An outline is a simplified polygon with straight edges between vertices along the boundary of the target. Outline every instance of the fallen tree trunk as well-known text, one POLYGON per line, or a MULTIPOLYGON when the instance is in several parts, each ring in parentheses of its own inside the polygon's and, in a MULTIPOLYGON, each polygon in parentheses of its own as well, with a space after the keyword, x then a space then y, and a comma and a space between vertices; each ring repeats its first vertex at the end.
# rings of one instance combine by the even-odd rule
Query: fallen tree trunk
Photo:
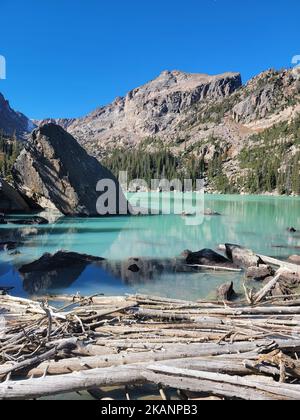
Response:
MULTIPOLYGON (((112 355, 67 359, 55 362, 53 361, 45 362, 28 372, 28 376, 34 375, 38 376, 43 375, 46 368, 49 374, 55 375, 98 368, 105 368, 115 366, 134 364, 146 362, 152 362, 176 359, 180 359, 196 357, 202 357, 214 355, 237 354, 250 352, 257 349, 259 345, 268 347, 269 341, 262 341, 258 343, 248 343, 226 344, 222 345, 218 344, 202 344, 178 345, 160 346, 160 350, 135 353, 129 353, 125 352, 117 355, 112 355)), ((1 367, 0 374, 1 376, 1 367)), ((300 340, 299 345, 300 348, 300 340)))
POLYGON ((0 400, 25 400, 62 394, 72 392, 79 392, 91 388, 95 388, 111 386, 132 385, 134 384, 143 383, 145 379, 140 368, 134 367, 127 367, 120 366, 116 368, 104 369, 92 369, 85 372, 79 372, 57 376, 47 376, 36 379, 29 379, 17 381, 9 381, 0 384, 0 400))
MULTIPOLYGON (((157 374, 169 375, 177 378, 181 378, 183 383, 185 378, 193 378, 201 380, 199 384, 202 387, 202 381, 212 381, 218 384, 214 390, 209 390, 215 394, 213 395, 225 396, 229 396, 238 398, 242 391, 240 388, 243 388, 248 391, 248 398, 253 399, 254 397, 253 393, 258 394, 256 393, 262 394, 264 399, 284 400, 282 399, 296 400, 300 399, 300 385, 279 384, 274 381, 265 382, 252 379, 242 378, 238 376, 233 376, 210 372, 204 372, 185 369, 181 369, 174 367, 157 364, 154 365, 150 365, 147 369, 152 371, 157 374), (235 395, 229 395, 226 390, 226 385, 230 385, 238 388, 235 395), (223 384, 223 394, 216 393, 216 389, 219 384, 223 384)), ((255 399, 259 399, 257 395, 255 399)), ((150 380, 149 376, 146 377, 150 380)))
POLYGON ((276 285, 279 281, 282 275, 282 271, 280 270, 279 270, 274 278, 254 296, 254 303, 257 304, 261 302, 275 287, 276 285))

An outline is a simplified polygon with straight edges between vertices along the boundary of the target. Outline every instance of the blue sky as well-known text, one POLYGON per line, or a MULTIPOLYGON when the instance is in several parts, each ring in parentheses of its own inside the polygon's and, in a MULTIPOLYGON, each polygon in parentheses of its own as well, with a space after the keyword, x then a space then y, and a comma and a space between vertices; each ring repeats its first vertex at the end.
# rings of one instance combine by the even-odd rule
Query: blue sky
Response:
POLYGON ((229 71, 241 71, 244 80, 270 67, 281 68, 290 66, 292 57, 300 53, 300 35, 299 30, 300 4, 298 0, 127 0, 1 0, 0 54, 7 58, 7 80, 0 80, 0 90, 10 101, 12 106, 32 118, 59 117, 75 117, 83 115, 155 77, 163 70, 179 70, 214 74, 229 71))

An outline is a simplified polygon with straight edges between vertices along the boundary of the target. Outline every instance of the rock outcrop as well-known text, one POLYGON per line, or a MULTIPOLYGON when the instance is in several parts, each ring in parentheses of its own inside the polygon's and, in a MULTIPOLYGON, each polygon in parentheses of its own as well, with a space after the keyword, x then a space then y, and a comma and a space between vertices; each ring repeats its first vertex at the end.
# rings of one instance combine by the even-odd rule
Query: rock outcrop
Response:
POLYGON ((193 265, 198 265, 213 266, 229 268, 236 268, 233 262, 221 255, 210 249, 204 249, 198 252, 194 252, 187 250, 182 253, 182 257, 186 260, 186 264, 193 265))
POLYGON ((233 282, 232 282, 221 285, 217 290, 217 298, 222 300, 223 301, 229 301, 234 300, 237 296, 237 295, 234 290, 234 286, 233 282))
POLYGON ((286 70, 279 73, 270 69, 269 71, 264 72, 252 79, 247 85, 238 103, 233 108, 233 115, 236 121, 239 122, 249 123, 256 120, 263 119, 274 112, 286 107, 291 104, 291 100, 296 91, 295 79, 290 71, 286 70))
POLYGON ((10 106, 9 102, 8 102, 0 92, 0 130, 6 134, 6 135, 11 136, 15 134, 18 138, 22 139, 36 127, 35 124, 24 115, 22 113, 14 111, 10 106))
POLYGON ((79 145, 75 139, 62 128, 54 124, 46 124, 33 132, 31 138, 15 163, 13 171, 14 178, 19 190, 42 209, 50 209, 57 210, 65 215, 94 216, 100 215, 96 207, 99 197, 102 193, 96 191, 97 183, 102 180, 112 180, 115 190, 111 191, 110 201, 115 204, 115 213, 110 210, 110 214, 119 214, 121 205, 126 215, 127 202, 123 194, 119 189, 118 182, 111 173, 106 169, 94 158, 88 155, 86 151, 79 145))
POLYGON ((269 277, 273 277, 275 275, 275 271, 271 266, 265 265, 259 265, 261 266, 256 267, 258 266, 249 267, 246 271, 246 276, 255 280, 260 281, 264 280, 269 277))
POLYGON ((230 261, 238 267, 243 269, 247 269, 255 267, 259 268, 262 264, 265 268, 266 265, 263 260, 250 249, 245 248, 241 246, 232 244, 225 244, 226 250, 226 255, 230 261))
POLYGON ((31 210, 28 204, 16 189, 11 186, 7 182, 0 178, 0 213, 13 213, 20 212, 27 213, 31 210))

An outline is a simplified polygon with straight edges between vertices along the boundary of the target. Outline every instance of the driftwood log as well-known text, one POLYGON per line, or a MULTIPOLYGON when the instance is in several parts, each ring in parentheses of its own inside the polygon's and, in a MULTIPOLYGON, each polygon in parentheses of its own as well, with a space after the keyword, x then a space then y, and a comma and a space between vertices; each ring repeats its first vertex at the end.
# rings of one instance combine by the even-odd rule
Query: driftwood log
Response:
MULTIPOLYGON (((205 302, 191 302, 148 296, 107 297, 53 296, 40 301, 0 296, 0 309, 5 314, 6 328, 0 334, 0 399, 32 399, 91 389, 104 389, 111 386, 123 387, 152 384, 157 387, 157 394, 163 399, 167 399, 167 389, 180 390, 179 395, 186 395, 192 391, 196 399, 205 398, 279 400, 292 400, 300 398, 300 306, 299 294, 284 301, 281 295, 271 301, 265 286, 256 296, 256 304, 205 302)), ((104 394, 94 391, 93 395, 104 394)), ((128 387, 126 393, 128 399, 128 387)))

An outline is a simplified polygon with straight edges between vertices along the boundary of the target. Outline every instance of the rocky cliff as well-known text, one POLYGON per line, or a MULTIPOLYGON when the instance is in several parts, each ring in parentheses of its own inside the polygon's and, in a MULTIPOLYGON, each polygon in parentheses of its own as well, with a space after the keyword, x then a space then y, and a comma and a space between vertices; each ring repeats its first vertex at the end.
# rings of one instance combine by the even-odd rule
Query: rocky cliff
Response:
POLYGON ((118 183, 111 173, 85 151, 70 134, 66 133, 62 128, 54 124, 46 124, 35 130, 14 165, 13 174, 17 188, 32 201, 44 209, 58 210, 65 215, 97 216, 96 204, 101 193, 96 191, 98 181, 108 179, 114 182, 116 190, 112 199, 116 201, 117 206, 116 213, 119 213, 119 205, 127 205, 125 198, 121 193, 119 197, 118 183))
POLYGON ((228 73, 216 76, 211 76, 200 74, 189 74, 177 71, 165 71, 156 79, 130 92, 124 97, 117 98, 112 104, 98 109, 86 117, 72 120, 57 120, 56 123, 60 124, 79 140, 93 154, 100 157, 108 150, 117 147, 133 147, 146 138, 159 136, 170 138, 178 131, 180 121, 197 105, 209 101, 213 102, 229 96, 242 86, 240 73, 228 73))
POLYGON ((22 139, 36 127, 33 122, 26 117, 26 116, 19 112, 14 111, 10 106, 9 102, 8 102, 0 92, 0 129, 4 134, 9 136, 16 135, 18 139, 22 139))

